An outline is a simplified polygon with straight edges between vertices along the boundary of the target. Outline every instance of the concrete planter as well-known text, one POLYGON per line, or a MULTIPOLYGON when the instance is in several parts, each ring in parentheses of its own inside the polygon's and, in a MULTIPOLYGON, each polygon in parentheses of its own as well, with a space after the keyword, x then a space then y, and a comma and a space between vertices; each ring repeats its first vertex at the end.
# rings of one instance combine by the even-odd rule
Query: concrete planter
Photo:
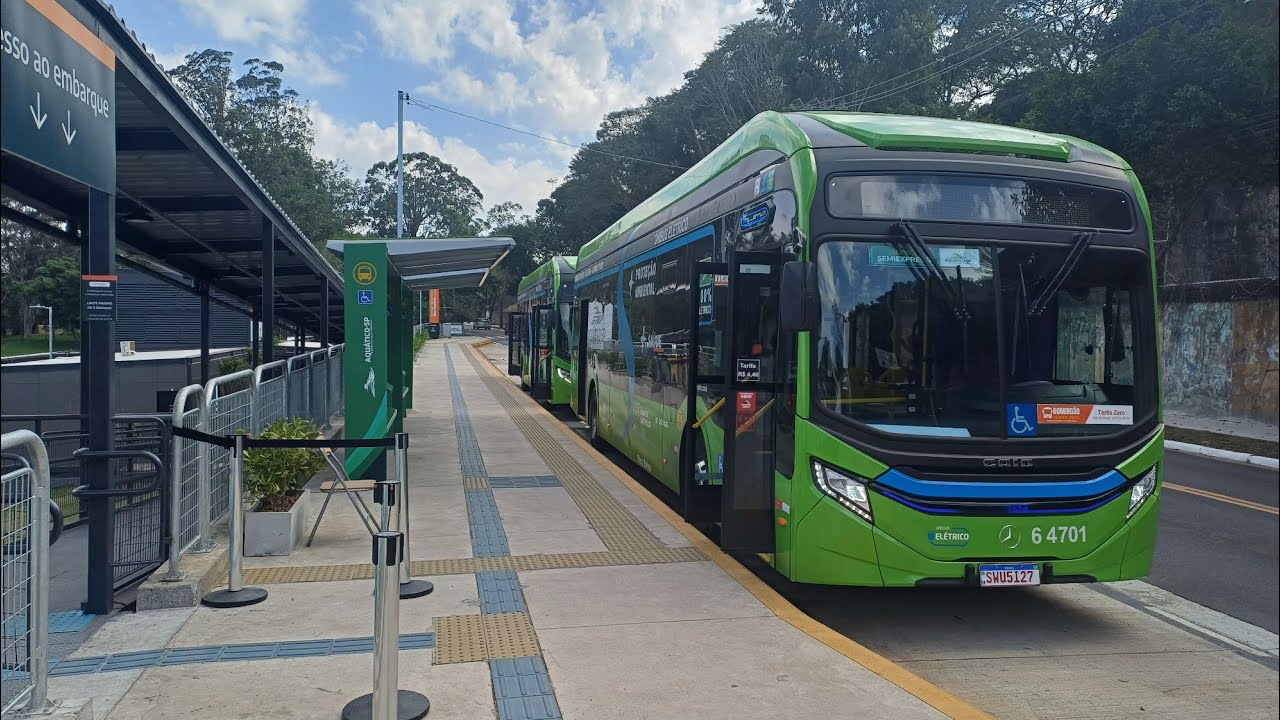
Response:
POLYGON ((290 555, 293 547, 301 542, 305 534, 310 512, 310 492, 304 491, 288 512, 262 512, 252 511, 245 513, 244 542, 244 555, 256 557, 290 555))

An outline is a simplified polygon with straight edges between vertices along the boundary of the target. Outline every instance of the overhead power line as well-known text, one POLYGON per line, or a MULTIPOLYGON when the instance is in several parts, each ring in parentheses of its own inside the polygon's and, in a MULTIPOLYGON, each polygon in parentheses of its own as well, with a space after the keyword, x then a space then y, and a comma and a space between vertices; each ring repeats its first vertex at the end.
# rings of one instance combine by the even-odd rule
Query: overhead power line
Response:
POLYGON ((569 142, 508 126, 436 104, 424 103, 406 95, 405 102, 428 111, 438 110, 492 126, 553 143, 575 148, 584 151, 609 156, 614 158, 649 164, 679 170, 689 169, 678 165, 610 152, 587 146, 569 142))

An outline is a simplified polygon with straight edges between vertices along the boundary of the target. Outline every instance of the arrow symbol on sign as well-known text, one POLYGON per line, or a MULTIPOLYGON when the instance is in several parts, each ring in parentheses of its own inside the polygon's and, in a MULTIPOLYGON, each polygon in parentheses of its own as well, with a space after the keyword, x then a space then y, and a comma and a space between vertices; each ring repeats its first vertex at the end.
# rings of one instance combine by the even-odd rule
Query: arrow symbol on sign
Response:
POLYGON ((47 115, 41 111, 41 100, 40 93, 37 91, 37 101, 34 107, 29 106, 37 130, 41 129, 43 124, 47 118, 47 115))
POLYGON ((67 112, 67 122, 61 125, 64 132, 64 136, 68 145, 70 145, 74 139, 78 131, 70 129, 71 121, 71 115, 69 109, 67 112))

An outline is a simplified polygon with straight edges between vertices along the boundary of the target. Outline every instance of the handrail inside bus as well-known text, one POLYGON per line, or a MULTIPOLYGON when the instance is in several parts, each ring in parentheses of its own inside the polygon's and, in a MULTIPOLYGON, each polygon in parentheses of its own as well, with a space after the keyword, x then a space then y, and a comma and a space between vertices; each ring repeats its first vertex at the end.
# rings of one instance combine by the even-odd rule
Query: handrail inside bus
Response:
POLYGON ((716 413, 725 403, 728 399, 723 397, 700 418, 692 425, 693 429, 697 429, 716 413))
POLYGON ((764 414, 774 405, 776 398, 771 399, 752 416, 737 428, 735 436, 739 436, 745 432, 749 431, 764 414))

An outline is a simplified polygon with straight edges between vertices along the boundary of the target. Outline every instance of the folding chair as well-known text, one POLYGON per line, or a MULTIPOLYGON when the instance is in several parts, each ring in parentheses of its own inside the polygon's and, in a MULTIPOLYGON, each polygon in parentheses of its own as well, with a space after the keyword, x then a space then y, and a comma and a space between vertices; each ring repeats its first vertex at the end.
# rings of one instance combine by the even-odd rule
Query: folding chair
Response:
POLYGON ((342 462, 330 448, 323 448, 321 452, 336 476, 335 480, 322 483, 321 490, 326 496, 306 543, 307 548, 311 546, 315 535, 322 520, 330 500, 335 492, 341 492, 347 495, 358 515, 372 536, 378 531, 377 522, 373 513, 358 492, 374 489, 374 482, 369 480, 352 480, 346 473, 342 462))

